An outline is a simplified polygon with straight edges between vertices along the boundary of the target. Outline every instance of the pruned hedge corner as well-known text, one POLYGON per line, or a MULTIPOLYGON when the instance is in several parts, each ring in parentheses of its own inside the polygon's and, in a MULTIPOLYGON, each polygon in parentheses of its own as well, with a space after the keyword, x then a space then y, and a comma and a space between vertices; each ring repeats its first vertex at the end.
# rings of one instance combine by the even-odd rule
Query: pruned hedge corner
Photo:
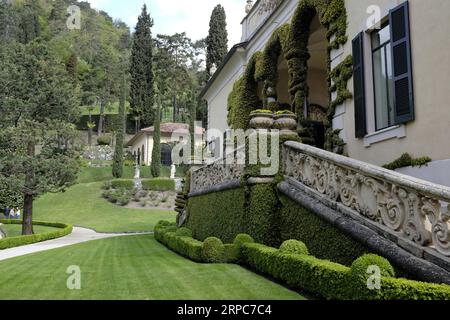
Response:
MULTIPOLYGON (((16 247, 59 238, 68 235, 72 233, 73 226, 68 224, 51 222, 33 221, 33 225, 37 225, 58 228, 58 230, 40 234, 13 237, 5 238, 0 240, 0 250, 16 247)), ((0 223, 7 224, 22 224, 21 220, 0 219, 0 223)))
POLYGON ((189 259, 199 263, 238 263, 255 271, 272 277, 291 287, 317 295, 327 299, 352 300, 404 300, 408 299, 423 300, 450 300, 450 285, 434 284, 404 279, 395 277, 394 267, 384 258, 373 254, 366 254, 355 260, 350 267, 311 256, 307 247, 303 242, 295 240, 286 240, 279 249, 255 243, 251 236, 244 234, 237 235, 232 244, 223 244, 221 240, 215 237, 206 238, 203 243, 189 236, 190 230, 186 228, 177 229, 176 224, 161 220, 155 227, 155 239, 175 252, 189 259))

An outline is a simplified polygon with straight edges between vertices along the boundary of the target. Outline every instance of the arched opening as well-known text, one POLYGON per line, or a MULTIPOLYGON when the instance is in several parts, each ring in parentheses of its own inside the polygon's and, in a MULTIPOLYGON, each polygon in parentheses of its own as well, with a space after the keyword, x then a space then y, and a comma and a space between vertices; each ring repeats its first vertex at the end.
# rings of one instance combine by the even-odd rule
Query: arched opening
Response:
POLYGON ((305 106, 305 117, 309 123, 312 129, 316 146, 320 148, 324 148, 325 140, 325 125, 329 100, 328 75, 328 48, 327 29, 320 23, 317 13, 312 20, 310 26, 310 34, 307 47, 310 57, 307 63, 307 81, 308 93, 305 106))
POLYGON ((167 144, 161 144, 161 162, 163 166, 171 166, 172 164, 172 148, 167 144))
POLYGON ((285 110, 291 110, 291 97, 289 93, 289 74, 287 60, 285 59, 283 54, 281 54, 278 59, 278 78, 276 91, 277 93, 277 99, 280 106, 280 109, 285 110))

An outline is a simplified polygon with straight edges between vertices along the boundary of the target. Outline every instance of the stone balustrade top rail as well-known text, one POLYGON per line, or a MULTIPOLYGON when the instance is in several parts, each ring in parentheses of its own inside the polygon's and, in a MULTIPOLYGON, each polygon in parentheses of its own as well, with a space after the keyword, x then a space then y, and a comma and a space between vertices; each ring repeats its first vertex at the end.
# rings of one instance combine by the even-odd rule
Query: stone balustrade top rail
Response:
POLYGON ((322 195, 326 199, 344 206, 361 216, 383 227, 397 237, 404 238, 419 246, 437 251, 446 257, 450 257, 450 204, 450 188, 408 176, 363 162, 335 154, 296 142, 289 141, 284 144, 283 159, 284 174, 298 181, 322 195))

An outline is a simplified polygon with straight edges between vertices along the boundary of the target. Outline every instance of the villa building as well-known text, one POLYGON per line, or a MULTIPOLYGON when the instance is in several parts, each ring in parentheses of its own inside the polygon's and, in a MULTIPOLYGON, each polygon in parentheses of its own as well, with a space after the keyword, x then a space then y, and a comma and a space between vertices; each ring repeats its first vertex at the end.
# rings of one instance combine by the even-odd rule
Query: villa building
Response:
MULTIPOLYGON (((262 10, 263 0, 254 3, 248 0, 247 13, 242 22, 242 39, 229 52, 201 94, 208 104, 208 129, 215 129, 224 132, 231 128, 229 109, 229 97, 238 80, 248 76, 247 83, 255 82, 253 87, 258 98, 258 105, 253 105, 255 109, 266 109, 268 96, 274 98, 279 105, 288 106, 298 117, 313 124, 315 145, 322 148, 333 146, 329 140, 333 133, 345 144, 343 152, 351 158, 380 166, 391 162, 407 152, 414 157, 428 157, 433 160, 427 166, 401 168, 400 172, 450 187, 450 151, 448 147, 450 139, 450 36, 450 0, 425 1, 421 0, 283 0, 272 10, 262 10), (259 63, 266 64, 266 68, 270 67, 270 58, 277 71, 272 78, 258 74, 259 63), (343 19, 331 25, 327 23, 328 16, 339 13, 343 19), (334 2, 327 11, 320 12, 321 3, 334 2), (263 57, 262 62, 254 61, 259 54, 263 57), (270 96, 270 89, 276 92, 270 96)), ((222 148, 222 136, 209 134, 207 140, 212 149, 222 148)))
MULTIPOLYGON (((190 139, 189 124, 168 122, 166 123, 161 123, 160 127, 161 137, 160 135, 161 143, 161 159, 162 165, 167 166, 172 165, 172 149, 175 144, 183 141, 186 142, 190 139)), ((127 144, 130 149, 132 154, 138 159, 138 163, 144 165, 151 165, 153 146, 154 126, 140 130, 127 144)), ((195 142, 196 148, 201 148, 203 145, 203 139, 204 129, 196 126, 195 137, 195 142)))

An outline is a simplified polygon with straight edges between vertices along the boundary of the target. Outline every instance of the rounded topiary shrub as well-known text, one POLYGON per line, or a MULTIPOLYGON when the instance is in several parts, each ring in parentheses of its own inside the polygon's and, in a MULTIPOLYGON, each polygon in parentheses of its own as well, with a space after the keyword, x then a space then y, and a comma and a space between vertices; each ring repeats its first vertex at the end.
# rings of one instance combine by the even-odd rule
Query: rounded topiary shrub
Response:
POLYGON ((217 238, 213 237, 211 237, 206 239, 203 243, 202 252, 203 258, 205 262, 212 263, 217 263, 224 262, 225 256, 225 247, 221 240, 217 238))
POLYGON ((281 253, 290 254, 309 255, 309 252, 307 247, 303 242, 296 240, 286 240, 288 241, 284 241, 280 247, 280 251, 281 253))
POLYGON ((246 234, 238 234, 235 238, 233 244, 236 245, 237 248, 240 248, 243 243, 253 243, 255 242, 253 238, 250 235, 246 234))
POLYGON ((176 236, 183 237, 192 237, 192 232, 189 228, 183 227, 182 227, 178 229, 176 233, 176 236))
POLYGON ((367 254, 362 256, 354 261, 351 267, 351 275, 358 278, 365 279, 370 275, 369 271, 375 266, 379 268, 381 272, 381 276, 386 277, 395 277, 395 273, 394 269, 388 260, 384 258, 374 254, 367 254))

